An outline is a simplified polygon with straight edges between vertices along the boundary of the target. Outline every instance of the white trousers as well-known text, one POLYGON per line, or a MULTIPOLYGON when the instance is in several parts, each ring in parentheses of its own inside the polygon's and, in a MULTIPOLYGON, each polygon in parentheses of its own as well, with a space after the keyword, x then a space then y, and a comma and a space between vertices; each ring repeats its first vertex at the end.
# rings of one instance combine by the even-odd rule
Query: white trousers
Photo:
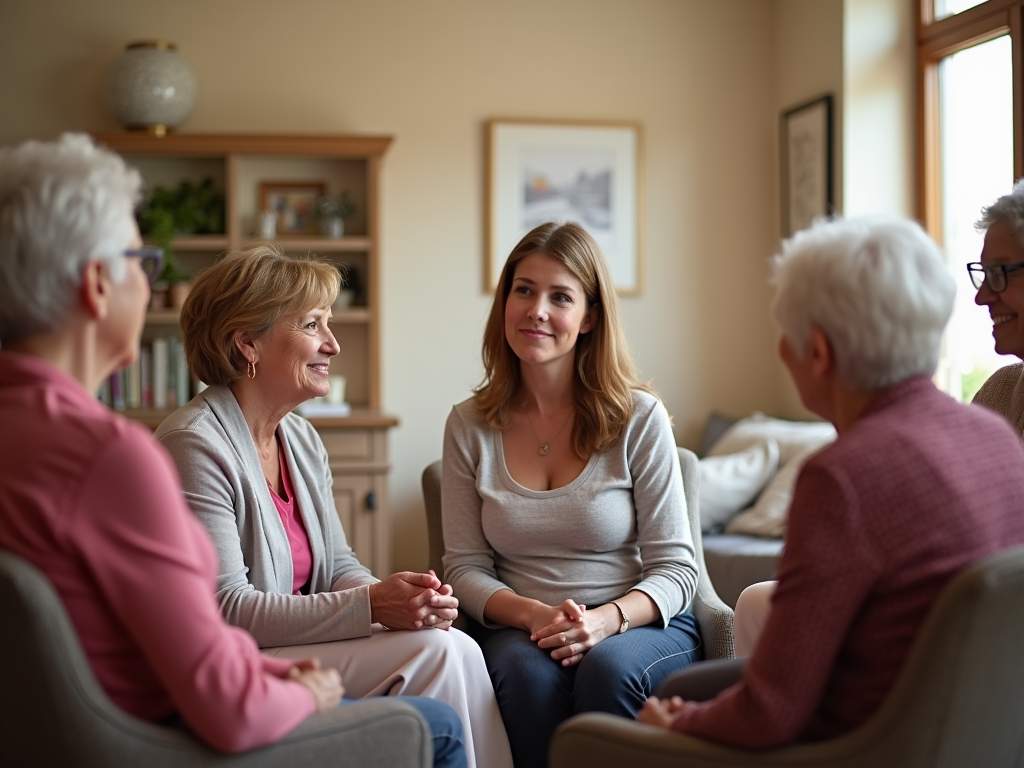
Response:
POLYGON ((340 672, 346 696, 352 698, 389 695, 422 696, 439 700, 452 706, 462 721, 465 733, 468 768, 512 768, 512 759, 506 733, 480 647, 460 630, 387 631, 375 623, 371 636, 331 642, 263 649, 264 654, 292 660, 318 658, 324 666, 337 668, 340 672))
POLYGON ((734 615, 734 633, 736 657, 749 657, 765 624, 769 613, 771 600, 777 585, 777 581, 767 581, 753 584, 744 589, 737 600, 734 615))

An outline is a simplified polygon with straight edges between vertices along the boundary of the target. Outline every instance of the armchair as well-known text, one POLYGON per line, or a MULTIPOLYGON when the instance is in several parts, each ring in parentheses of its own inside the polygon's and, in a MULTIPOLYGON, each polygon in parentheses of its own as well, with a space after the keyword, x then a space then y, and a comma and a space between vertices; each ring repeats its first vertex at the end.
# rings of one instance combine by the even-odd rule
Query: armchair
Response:
POLYGON ((298 765, 335 765, 426 768, 432 764, 432 744, 425 721, 412 707, 393 698, 380 698, 313 715, 277 744, 238 755, 221 755, 183 729, 163 727, 137 719, 114 706, 96 680, 64 608, 52 586, 36 568, 10 552, 0 550, 0 658, 7 659, 0 695, 0 766, 71 765, 93 768, 115 765, 144 765, 148 768, 235 766, 250 768, 291 768, 298 765))
MULTIPOLYGON (((721 601, 711 583, 703 557, 698 496, 698 459, 694 453, 684 448, 678 448, 690 526, 698 568, 698 582, 696 594, 690 607, 697 621, 704 646, 705 658, 709 659, 734 658, 733 623, 733 611, 721 601)), ((444 546, 441 517, 441 461, 436 461, 426 467, 422 475, 422 484, 427 518, 430 567, 438 574, 443 574, 443 564, 444 546)))
POLYGON ((765 751, 744 751, 608 715, 586 714, 570 719, 558 729, 552 743, 550 768, 619 766, 639 763, 651 768, 685 765, 689 768, 745 768, 752 766, 826 766, 830 768, 872 768, 879 765, 906 768, 976 766, 1007 768, 1024 766, 1024 663, 1020 652, 1024 639, 1024 546, 998 553, 965 569, 948 584, 933 607, 891 692, 877 712, 859 728, 834 740, 765 751))

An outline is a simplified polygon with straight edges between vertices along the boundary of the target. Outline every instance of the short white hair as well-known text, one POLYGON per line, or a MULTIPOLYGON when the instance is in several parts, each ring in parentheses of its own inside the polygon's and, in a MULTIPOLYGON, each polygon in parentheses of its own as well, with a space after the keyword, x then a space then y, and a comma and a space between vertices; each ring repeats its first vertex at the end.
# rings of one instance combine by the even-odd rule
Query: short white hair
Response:
POLYGON ((29 141, 15 147, 0 149, 0 343, 15 340, 58 328, 72 309, 75 291, 79 288, 83 264, 92 259, 105 260, 116 283, 126 275, 123 253, 134 237, 131 214, 141 192, 141 176, 116 154, 98 147, 85 134, 65 134, 56 142, 29 141))
POLYGON ((820 329, 832 344, 841 380, 858 391, 874 391, 920 374, 932 375, 937 367, 943 331, 952 313, 956 287, 938 247, 917 223, 897 217, 820 221, 784 242, 773 263, 776 290, 772 310, 776 321, 796 354, 802 358, 808 351, 812 326, 820 329))

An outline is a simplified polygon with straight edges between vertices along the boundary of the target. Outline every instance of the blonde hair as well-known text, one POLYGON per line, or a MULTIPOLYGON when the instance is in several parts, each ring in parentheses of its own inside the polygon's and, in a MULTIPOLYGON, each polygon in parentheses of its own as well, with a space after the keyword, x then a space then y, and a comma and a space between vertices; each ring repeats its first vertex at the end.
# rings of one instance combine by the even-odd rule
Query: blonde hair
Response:
POLYGON ((264 337, 283 315, 329 306, 337 295, 340 285, 340 273, 334 264, 312 258, 290 258, 274 245, 261 244, 251 248, 230 254, 198 274, 181 310, 180 321, 187 361, 192 373, 207 384, 227 385, 241 377, 246 368, 246 362, 235 345, 235 335, 241 331, 253 340, 264 337))
POLYGON ((503 431, 509 424, 510 406, 521 384, 520 361, 506 340, 504 324, 505 306, 511 289, 517 263, 531 254, 541 253, 559 261, 581 282, 588 308, 598 306, 594 328, 576 339, 574 393, 576 417, 571 436, 571 446, 580 459, 605 450, 621 437, 633 413, 633 390, 652 391, 648 385, 638 381, 621 324, 617 299, 607 265, 598 245, 583 227, 574 223, 545 223, 532 230, 515 246, 503 267, 484 334, 482 352, 485 371, 483 383, 474 390, 476 403, 488 426, 503 431))

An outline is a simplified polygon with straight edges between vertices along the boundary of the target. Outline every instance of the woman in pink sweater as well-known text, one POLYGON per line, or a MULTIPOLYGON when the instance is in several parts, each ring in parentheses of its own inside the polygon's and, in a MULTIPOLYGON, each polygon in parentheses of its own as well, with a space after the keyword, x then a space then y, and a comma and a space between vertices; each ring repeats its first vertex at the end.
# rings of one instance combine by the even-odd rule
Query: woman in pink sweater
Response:
MULTIPOLYGON (((98 680, 115 704, 141 719, 157 722, 180 716, 198 736, 221 751, 235 752, 276 742, 314 711, 338 707, 343 690, 338 670, 322 669, 315 660, 285 661, 262 657, 251 635, 224 623, 213 595, 217 561, 208 536, 186 507, 173 463, 146 429, 109 411, 91 395, 111 372, 127 365, 136 357, 152 280, 160 271, 161 250, 143 247, 132 213, 141 177, 114 154, 97 148, 86 136, 67 135, 55 143, 31 142, 0 152, 0 421, 4 425, 0 454, 0 546, 28 560, 47 575, 63 601, 98 680)), ((409 700, 430 720, 441 764, 465 765, 458 720, 446 704, 409 700), (451 725, 439 740, 434 715, 451 725)))

